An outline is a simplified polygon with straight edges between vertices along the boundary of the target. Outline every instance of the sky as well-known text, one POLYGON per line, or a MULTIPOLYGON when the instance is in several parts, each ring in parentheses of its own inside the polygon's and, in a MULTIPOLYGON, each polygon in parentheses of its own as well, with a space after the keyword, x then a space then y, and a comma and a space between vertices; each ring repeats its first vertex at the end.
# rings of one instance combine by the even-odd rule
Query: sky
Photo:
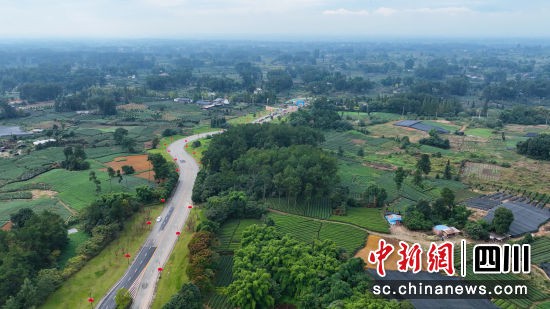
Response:
POLYGON ((350 38, 411 37, 474 38, 496 37, 501 38, 511 37, 520 38, 550 37, 550 0, 467 0, 463 1, 443 0, 217 0, 13 0, 0 0, 0 38, 229 38, 253 38, 268 39, 272 37, 350 38))

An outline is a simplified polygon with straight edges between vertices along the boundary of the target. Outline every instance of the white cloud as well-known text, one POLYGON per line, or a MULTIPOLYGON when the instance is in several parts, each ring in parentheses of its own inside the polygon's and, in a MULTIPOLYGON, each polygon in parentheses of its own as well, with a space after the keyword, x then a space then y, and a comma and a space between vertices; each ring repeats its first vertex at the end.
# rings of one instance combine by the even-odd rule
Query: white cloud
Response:
POLYGON ((469 8, 465 7, 441 7, 439 8, 421 8, 409 10, 412 12, 422 13, 437 14, 445 14, 454 15, 475 12, 469 8))
POLYGON ((397 11, 396 9, 385 7, 380 7, 374 11, 375 14, 385 16, 390 16, 396 13, 397 11))
POLYGON ((338 8, 340 9, 332 10, 327 10, 323 11, 323 14, 326 15, 361 15, 366 16, 364 15, 369 15, 369 12, 366 10, 350 10, 342 8, 338 8))

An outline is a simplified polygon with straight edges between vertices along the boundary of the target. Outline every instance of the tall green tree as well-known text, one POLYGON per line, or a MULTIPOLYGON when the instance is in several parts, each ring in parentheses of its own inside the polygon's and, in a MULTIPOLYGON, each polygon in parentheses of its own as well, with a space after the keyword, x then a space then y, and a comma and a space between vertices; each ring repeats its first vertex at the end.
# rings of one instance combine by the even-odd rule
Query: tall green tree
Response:
POLYGON ((118 128, 116 128, 113 134, 114 140, 115 140, 115 144, 119 145, 122 144, 123 139, 128 135, 128 130, 124 128, 120 127, 118 128))
POLYGON ((449 179, 448 180, 452 178, 451 168, 450 164, 450 160, 447 160, 447 162, 444 169, 444 175, 443 175, 445 179, 449 179))
POLYGON ((494 217, 492 223, 492 225, 496 233, 500 234, 504 234, 508 233, 510 225, 511 225, 514 219, 514 216, 512 212, 508 209, 504 207, 500 207, 495 210, 494 217))
POLYGON ((418 186, 421 186, 422 184, 422 173, 420 169, 418 167, 413 174, 413 183, 418 186))
POLYGON ((417 162, 416 166, 423 174, 427 175, 430 173, 431 169, 431 164, 430 159, 428 154, 422 154, 420 158, 417 162))
POLYGON ((406 176, 406 173, 402 167, 398 167, 395 173, 394 178, 394 182, 395 182, 398 189, 399 190, 401 189, 403 182, 406 176))
POLYGON ((133 301, 132 297, 128 289, 124 288, 120 288, 117 292, 115 297, 116 309, 129 309, 133 301))
POLYGON ((202 298, 201 293, 198 287, 191 283, 184 283, 178 293, 172 296, 168 303, 166 303, 161 309, 178 309, 182 308, 189 309, 202 309, 202 298))

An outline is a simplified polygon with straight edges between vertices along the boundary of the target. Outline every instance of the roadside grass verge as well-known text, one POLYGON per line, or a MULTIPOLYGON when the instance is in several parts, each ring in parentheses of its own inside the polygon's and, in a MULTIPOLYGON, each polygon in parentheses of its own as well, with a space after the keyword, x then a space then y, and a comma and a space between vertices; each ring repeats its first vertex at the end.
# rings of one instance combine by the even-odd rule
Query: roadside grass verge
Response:
MULTIPOLYGON (((169 301, 171 297, 179 291, 183 284, 189 281, 187 274, 187 269, 189 261, 189 254, 188 245, 192 237, 193 233, 189 228, 187 222, 185 228, 182 230, 179 238, 171 253, 169 258, 164 267, 165 270, 157 284, 156 291, 151 308, 160 308, 169 301)), ((189 215, 189 219, 193 218, 196 227, 203 219, 204 215, 198 208, 193 208, 189 215)))
POLYGON ((87 300, 90 295, 95 298, 98 302, 121 277, 128 268, 128 262, 121 251, 123 247, 134 259, 140 248, 150 231, 145 225, 146 219, 157 217, 161 212, 164 205, 157 205, 147 207, 138 212, 126 223, 125 228, 121 232, 118 238, 111 243, 97 256, 93 258, 78 272, 65 281, 62 286, 49 297, 46 302, 41 308, 81 308, 86 309, 90 306, 87 300))

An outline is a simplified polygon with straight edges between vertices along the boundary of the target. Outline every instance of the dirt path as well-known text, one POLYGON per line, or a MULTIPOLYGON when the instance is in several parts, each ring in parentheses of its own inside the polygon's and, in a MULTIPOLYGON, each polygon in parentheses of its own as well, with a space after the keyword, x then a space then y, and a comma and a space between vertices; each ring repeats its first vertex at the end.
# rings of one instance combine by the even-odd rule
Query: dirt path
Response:
POLYGON ((72 216, 78 215, 77 214, 77 212, 73 209, 71 208, 62 201, 63 200, 58 199, 59 203, 66 209, 70 212, 72 216))

